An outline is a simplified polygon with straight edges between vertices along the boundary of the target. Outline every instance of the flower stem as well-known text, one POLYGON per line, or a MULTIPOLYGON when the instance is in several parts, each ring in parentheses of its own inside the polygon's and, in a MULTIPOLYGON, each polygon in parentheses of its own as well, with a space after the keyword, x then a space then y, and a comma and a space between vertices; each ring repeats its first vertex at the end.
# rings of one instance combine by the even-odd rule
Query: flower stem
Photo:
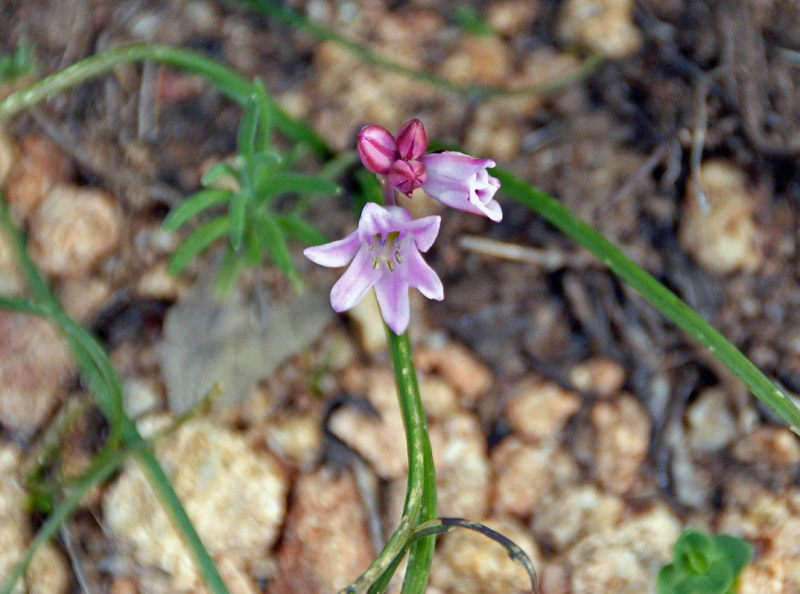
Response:
POLYGON ((636 290, 657 309, 705 347, 730 370, 763 402, 785 421, 793 432, 800 434, 800 411, 789 398, 718 331, 673 293, 628 257, 616 246, 606 239, 597 231, 574 216, 571 212, 552 197, 502 169, 496 168, 490 172, 500 180, 503 191, 538 214, 593 253, 614 273, 636 290))

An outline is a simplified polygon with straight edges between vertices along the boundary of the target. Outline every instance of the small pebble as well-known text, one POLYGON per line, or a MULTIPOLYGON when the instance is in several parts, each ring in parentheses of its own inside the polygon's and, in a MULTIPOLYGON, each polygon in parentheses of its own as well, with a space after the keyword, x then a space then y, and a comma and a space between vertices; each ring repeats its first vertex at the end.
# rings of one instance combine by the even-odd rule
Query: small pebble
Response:
POLYGON ((559 37, 566 43, 578 43, 607 58, 615 59, 624 57, 639 50, 642 44, 642 36, 633 21, 634 0, 568 0, 562 4, 557 30, 559 37))
POLYGON ((736 420, 729 406, 729 399, 725 391, 718 387, 711 387, 703 390, 688 408, 686 414, 687 435, 691 448, 704 452, 710 452, 720 450, 730 443, 738 435, 736 420))
POLYGON ((535 441, 544 441, 558 437, 567 421, 581 407, 581 399, 577 394, 564 389, 557 383, 536 378, 529 378, 520 382, 506 407, 506 417, 510 426, 522 437, 535 441))

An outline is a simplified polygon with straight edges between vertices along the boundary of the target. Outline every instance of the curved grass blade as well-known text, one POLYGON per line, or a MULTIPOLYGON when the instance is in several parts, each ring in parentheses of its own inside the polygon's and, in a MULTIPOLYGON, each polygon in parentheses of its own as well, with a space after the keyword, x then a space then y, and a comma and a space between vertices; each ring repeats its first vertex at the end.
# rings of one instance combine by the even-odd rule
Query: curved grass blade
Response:
POLYGON ((234 194, 231 202, 230 209, 228 214, 230 222, 230 243, 234 250, 238 250, 241 246, 245 227, 245 221, 247 209, 247 201, 250 195, 243 189, 234 194))
POLYGON ((227 202, 231 199, 232 193, 230 190, 212 188, 200 191, 188 197, 176 207, 167 215, 162 223, 162 229, 169 231, 173 231, 179 228, 189 220, 199 213, 212 207, 227 202))
POLYGON ((258 106, 258 110, 260 115, 260 124, 255 143, 255 148, 256 152, 261 152, 267 149, 269 145, 271 126, 269 119, 269 107, 266 90, 263 82, 260 77, 254 77, 253 84, 255 91, 255 95, 258 106))
POLYGON ((205 187, 210 185, 219 178, 227 176, 239 183, 241 182, 238 172, 231 164, 224 162, 219 162, 212 166, 201 178, 201 184, 205 187))
POLYGON ((229 228, 229 217, 225 214, 199 225, 190 235, 189 234, 178 247, 169 259, 166 270, 172 274, 179 274, 191 260, 217 239, 218 239, 227 233, 229 228))
POLYGON ((320 245, 329 242, 329 238, 312 225, 296 217, 285 215, 274 215, 275 220, 282 231, 291 236, 310 246, 320 245))
POLYGON ((229 245, 227 247, 215 279, 214 290, 214 295, 217 299, 221 299, 225 297, 234 283, 245 261, 245 259, 237 254, 233 247, 229 245))
POLYGON ((281 229, 273 216, 266 213, 259 213, 256 218, 257 222, 257 230, 261 245, 266 249, 277 268, 289 276, 294 272, 294 268, 292 258, 281 229))
POLYGON ((269 181, 269 185, 266 189, 266 196, 274 196, 283 193, 337 195, 341 194, 341 187, 337 184, 331 181, 319 177, 287 172, 274 175, 269 181))
POLYGON ((637 291, 658 310, 705 347, 749 388, 751 392, 774 411, 795 433, 800 434, 800 411, 786 395, 718 331, 687 305, 676 295, 639 266, 592 227, 576 218, 571 212, 552 197, 503 169, 495 168, 490 172, 500 180, 502 191, 531 209, 594 254, 613 272, 637 291))
POLYGON ((511 560, 525 570, 530 579, 532 592, 536 594, 540 593, 538 575, 531 559, 518 545, 500 533, 480 523, 460 518, 439 518, 418 525, 411 538, 415 540, 449 532, 459 527, 476 532, 496 542, 506 550, 511 560))

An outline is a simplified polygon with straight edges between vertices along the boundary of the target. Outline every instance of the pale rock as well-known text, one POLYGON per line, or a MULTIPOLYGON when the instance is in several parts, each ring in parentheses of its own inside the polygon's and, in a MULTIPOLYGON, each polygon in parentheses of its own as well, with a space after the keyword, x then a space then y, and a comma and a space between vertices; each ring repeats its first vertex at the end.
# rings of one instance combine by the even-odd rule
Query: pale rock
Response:
POLYGON ((110 194, 101 190, 62 184, 54 187, 39 205, 31 221, 30 240, 31 256, 45 273, 62 277, 79 277, 87 275, 102 259, 114 251, 119 244, 123 223, 121 210, 110 194))
POLYGON ((761 546, 757 548, 756 559, 744 569, 740 576, 738 594, 780 594, 800 591, 800 531, 800 516, 791 515, 768 532, 761 534, 758 540, 761 546))
POLYGON ((381 478, 389 480, 405 475, 408 469, 405 434, 393 377, 389 371, 379 371, 368 374, 367 398, 377 414, 350 406, 337 409, 329 418, 329 429, 333 434, 362 456, 381 478))
POLYGON ((149 267, 141 274, 136 282, 136 292, 139 297, 143 299, 153 299, 175 301, 188 292, 189 288, 184 277, 179 275, 174 275, 167 272, 166 260, 162 260, 149 267))
POLYGON ((439 515, 474 518, 485 516, 488 511, 489 485, 490 470, 485 436, 476 417, 468 413, 456 413, 443 421, 431 424, 429 432, 437 480, 439 515))
POLYGON ((15 144, 13 140, 5 131, 1 126, 0 129, 0 189, 4 186, 5 182, 14 162, 16 161, 17 157, 15 144))
POLYGON ((594 451, 589 454, 593 457, 592 471, 595 477, 605 489, 617 494, 625 494, 646 482, 643 468, 645 464, 650 442, 651 422, 647 413, 638 401, 630 395, 624 394, 614 401, 601 401, 592 406, 591 417, 595 432, 594 451))
POLYGON ((366 353, 373 355, 386 350, 387 345, 383 319, 376 299, 371 291, 359 302, 347 311, 347 315, 355 322, 359 330, 359 335, 362 347, 366 353))
POLYGON ((17 158, 10 169, 6 178, 6 195, 12 213, 17 221, 26 220, 32 215, 43 198, 58 184, 70 180, 74 175, 74 170, 67 156, 55 145, 44 137, 36 135, 26 135, 19 141, 17 158))
POLYGON ((80 323, 85 323, 93 318, 111 297, 113 290, 108 281, 98 277, 80 278, 66 278, 59 288, 58 293, 62 305, 69 316, 80 323))
POLYGON ((422 345, 416 349, 414 360, 416 366, 419 371, 427 372, 434 371, 443 377, 461 395, 461 404, 468 407, 475 405, 479 398, 488 392, 493 387, 494 379, 490 369, 464 346, 455 342, 446 342, 442 344, 430 345, 422 345))
POLYGON ((569 418, 580 409, 582 400, 578 395, 563 388, 557 383, 533 377, 523 380, 518 386, 506 405, 505 414, 511 428, 523 438, 535 441, 545 441, 558 438, 569 418))
MULTIPOLYGON (((0 492, 0 580, 8 575, 24 554, 29 544, 31 533, 29 522, 25 508, 25 491, 23 487, 23 453, 14 445, 0 443, 0 492)), ((38 551, 34 557, 23 580, 19 581, 11 594, 59 594, 66 593, 70 582, 69 574, 63 558, 51 543, 46 543, 38 551)))
MULTIPOLYGON (((789 504, 790 498, 782 494, 773 492, 760 486, 755 492, 745 493, 741 500, 731 499, 727 504, 719 518, 718 527, 720 532, 755 540, 774 532, 792 517, 796 517, 797 512, 789 504)), ((728 485, 728 490, 735 495, 744 490, 734 483, 728 485)))
POLYGON ((621 390, 625 380, 625 371, 621 365, 607 357, 600 356, 586 360, 572 368, 569 373, 569 379, 576 389, 585 392, 589 392, 603 398, 608 398, 616 394, 621 390))
POLYGON ((291 505, 278 556, 279 564, 277 575, 268 585, 267 594, 329 594, 340 590, 356 579, 372 560, 375 554, 370 545, 365 511, 355 481, 348 473, 337 474, 330 467, 323 467, 310 473, 303 474, 294 485, 291 505))
POLYGON ((773 467, 794 465, 800 462, 800 441, 797 436, 788 429, 781 427, 761 426, 751 433, 741 438, 733 447, 733 455, 736 460, 745 463, 759 463, 773 467))
POLYGON ((126 415, 132 419, 136 419, 149 412, 163 408, 163 395, 158 387, 152 380, 142 377, 127 377, 122 380, 121 385, 122 389, 123 405, 126 415))
MULTIPOLYGON (((531 588, 530 579, 524 569, 512 562, 506 550, 497 543, 482 535, 473 531, 460 528, 443 537, 431 570, 431 584, 445 592, 461 592, 473 594, 519 593, 530 592, 531 588)), ((539 549, 529 530, 517 520, 502 516, 492 516, 481 523, 508 538, 522 549, 530 558, 538 573, 542 565, 539 549)))
POLYGON ((579 540, 589 535, 613 528, 622 518, 625 506, 621 498, 615 495, 602 492, 592 484, 574 486, 545 496, 538 508, 533 520, 534 532, 557 551, 562 552, 579 540))
POLYGON ((285 462, 301 469, 308 469, 313 466, 323 453, 323 437, 321 420, 315 414, 293 414, 293 415, 275 420, 265 427, 264 436, 268 447, 285 462))
POLYGON ((568 0, 562 4, 557 29, 558 38, 567 43, 578 43, 607 58, 615 59, 624 57, 639 50, 642 43, 642 35, 634 24, 632 14, 634 6, 634 0, 568 0))
POLYGON ((2 229, 0 229, 0 295, 9 296, 20 296, 24 293, 25 285, 16 262, 16 255, 12 246, 10 239, 2 229))
POLYGON ((513 56, 510 48, 501 38, 493 36, 484 36, 466 35, 461 38, 453 51, 441 64, 439 70, 439 75, 454 82, 496 85, 503 83, 511 71, 513 64, 513 56))
POLYGON ((567 557, 571 570, 571 594, 597 594, 603 592, 618 594, 655 594, 656 577, 661 567, 671 560, 672 548, 680 533, 681 524, 674 514, 663 505, 659 504, 645 512, 623 521, 614 526, 587 535, 569 550, 567 557))
POLYGON ((492 29, 501 35, 509 36, 519 32, 532 25, 536 18, 539 8, 539 4, 538 0, 502 0, 498 2, 494 2, 487 8, 486 18, 487 22, 492 29))
POLYGON ((729 407, 729 399, 724 389, 717 387, 711 387, 703 390, 692 404, 687 408, 685 417, 687 436, 692 449, 704 452, 718 451, 726 446, 735 439, 738 433, 736 421, 729 407))
POLYGON ((726 160, 713 159, 700 165, 699 180, 709 204, 709 210, 705 211, 698 197, 691 187, 684 201, 684 208, 679 231, 679 240, 683 248, 704 268, 713 274, 724 274, 736 271, 753 271, 760 267, 763 257, 760 245, 760 233, 753 216, 757 198, 747 186, 744 173, 726 160))
POLYGON ((442 420, 454 414, 458 411, 458 401, 454 388, 447 382, 439 376, 428 374, 418 374, 419 388, 424 410, 429 423, 442 420))
MULTIPOLYGON (((240 435, 210 420, 196 419, 188 422, 160 441, 155 451, 170 481, 209 552, 217 561, 240 568, 259 563, 278 537, 285 511, 288 483, 282 471, 270 455, 255 449, 240 435)), ((104 524, 116 541, 122 556, 127 552, 142 569, 140 580, 149 575, 168 575, 170 592, 190 592, 199 587, 201 580, 191 555, 151 488, 147 479, 138 465, 132 462, 126 465, 121 475, 109 488, 103 500, 104 524)), ((147 436, 162 426, 166 419, 149 419, 139 427, 147 436)))
POLYGON ((63 398, 62 389, 72 367, 71 360, 65 342, 51 323, 41 317, 0 310, 0 423, 11 431, 26 435, 35 431, 47 418, 63 398))
POLYGON ((579 468, 563 447, 552 441, 542 445, 535 445, 524 442, 514 436, 509 436, 492 449, 490 457, 494 479, 492 483, 492 513, 513 515, 522 518, 531 517, 540 501, 557 496, 561 489, 577 480, 579 468))

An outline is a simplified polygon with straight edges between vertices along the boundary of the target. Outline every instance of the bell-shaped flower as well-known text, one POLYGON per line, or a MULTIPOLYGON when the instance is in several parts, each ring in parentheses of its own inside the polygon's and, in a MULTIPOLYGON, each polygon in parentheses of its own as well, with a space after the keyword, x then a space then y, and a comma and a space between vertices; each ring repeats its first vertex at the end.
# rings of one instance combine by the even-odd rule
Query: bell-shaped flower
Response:
POLYGON ((328 267, 350 266, 334 285, 330 295, 331 307, 339 313, 356 305, 373 286, 383 318, 389 327, 397 334, 405 333, 409 322, 409 287, 416 288, 428 299, 442 300, 444 295, 443 286, 435 271, 424 261, 420 253, 428 251, 438 234, 441 218, 435 215, 414 220, 406 210, 396 206, 384 207, 368 202, 362 211, 357 229, 341 240, 305 249, 303 254, 317 264, 328 267))
POLYGON ((500 186, 499 180, 489 175, 487 169, 496 165, 492 159, 477 159, 465 154, 453 151, 424 154, 419 160, 425 166, 426 176, 421 188, 431 197, 447 206, 487 217, 493 221, 498 222, 502 220, 502 209, 494 197, 500 186))

